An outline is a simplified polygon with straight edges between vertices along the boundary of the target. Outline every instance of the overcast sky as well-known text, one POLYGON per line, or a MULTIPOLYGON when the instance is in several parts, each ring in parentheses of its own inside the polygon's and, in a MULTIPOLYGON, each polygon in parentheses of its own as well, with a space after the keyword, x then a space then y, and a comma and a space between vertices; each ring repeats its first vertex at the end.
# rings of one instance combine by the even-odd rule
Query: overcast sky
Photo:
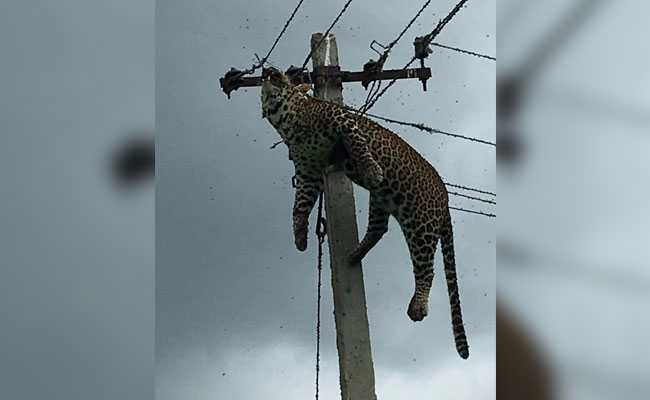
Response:
MULTIPOLYGON (((130 192, 116 191, 106 171, 109 155, 126 136, 154 129, 154 0, 61 0, 56 2, 7 0, 0 15, 0 42, 3 55, 0 164, 2 195, 0 307, 0 397, 16 399, 143 399, 151 397, 153 314, 153 194, 150 186, 130 192)), ((304 255, 293 250, 290 231, 291 168, 284 149, 268 150, 276 135, 260 116, 257 90, 237 91, 229 102, 218 89, 217 78, 231 66, 248 66, 254 52, 265 52, 295 4, 275 2, 160 2, 159 15, 159 197, 159 396, 165 399, 267 396, 286 399, 310 396, 313 388, 315 257, 313 244, 304 255), (244 179, 256 183, 255 191, 240 184, 244 179)), ((499 177, 500 233, 534 255, 531 269, 517 270, 526 263, 501 262, 500 293, 527 323, 565 377, 564 398, 574 399, 639 398, 638 391, 647 392, 647 339, 648 225, 647 180, 649 58, 637 38, 646 36, 646 15, 639 1, 607 2, 555 55, 537 82, 523 117, 529 156, 513 176, 499 177)), ((453 351, 439 257, 429 319, 415 326, 404 315, 413 284, 406 248, 396 225, 364 263, 378 391, 382 398, 399 398, 415 391, 422 398, 493 398, 494 282, 493 221, 454 213, 461 292, 472 358, 464 363, 453 351)), ((376 111, 491 140, 494 136, 492 63, 438 50, 428 62, 435 74, 427 94, 422 93, 417 82, 400 82, 377 104, 376 111)), ((389 42, 421 4, 374 3, 371 11, 355 0, 336 31, 344 69, 359 69, 372 54, 366 47, 372 39, 389 42)), ((569 7, 565 0, 522 5, 499 1, 499 67, 510 68, 569 7)), ((472 145, 399 129, 449 180, 494 190, 493 153, 472 145)), ((494 2, 472 1, 441 34, 440 42, 494 54, 494 2)), ((272 59, 279 67, 303 61, 312 31, 323 31, 342 4, 315 4, 308 0, 272 59)), ((338 398, 337 368, 329 286, 326 281, 323 333, 323 398, 338 398)), ((411 55, 411 39, 431 29, 428 23, 409 32, 387 65, 398 68, 411 55)), ((441 17, 453 4, 436 0, 422 20, 441 17)), ((360 231, 365 228, 365 192, 358 191, 360 231)), ((359 86, 348 85, 345 98, 357 103, 363 94, 359 86)))
MULTIPOLYGON (((306 253, 298 253, 293 246, 290 220, 293 192, 289 180, 294 171, 285 148, 268 149, 279 137, 261 116, 259 89, 237 90, 229 101, 218 88, 218 78, 231 67, 249 67, 255 53, 264 54, 294 7, 295 1, 256 1, 222 2, 196 0, 157 2, 157 186, 156 190, 157 394, 160 400, 234 398, 302 399, 313 395, 315 340, 316 251, 313 233, 306 253)), ((493 399, 495 392, 495 312, 495 220, 453 211, 461 296, 471 355, 467 362, 459 358, 454 348, 441 257, 437 254, 435 265, 437 273, 431 295, 429 317, 416 325, 407 318, 406 308, 414 287, 407 247, 395 221, 391 221, 389 232, 363 262, 378 397, 385 398, 493 399)), ((495 132, 494 99, 495 64, 490 61, 437 49, 427 61, 433 72, 428 92, 423 92, 418 81, 400 81, 373 108, 378 114, 425 123, 437 128, 494 141, 495 132)), ((373 54, 367 47, 372 40, 389 43, 417 11, 422 2, 354 1, 333 32, 337 37, 342 69, 359 71, 373 54)), ((491 147, 400 128, 395 130, 429 160, 446 180, 494 191, 495 153, 491 147)), ((306 1, 270 60, 282 68, 301 63, 308 51, 311 33, 325 30, 344 2, 314 2, 306 1)), ((495 1, 474 1, 461 11, 438 38, 441 43, 495 55, 495 1)), ((338 372, 329 267, 325 268, 324 278, 321 396, 326 399, 338 398, 338 372)), ((451 1, 435 1, 392 53, 386 68, 400 68, 411 58, 413 38, 427 33, 455 4, 451 1)), ((360 232, 366 229, 367 191, 356 188, 360 232)), ((348 103, 358 104, 365 93, 359 84, 347 84, 343 96, 348 103)), ((451 204, 492 211, 455 197, 451 204)))

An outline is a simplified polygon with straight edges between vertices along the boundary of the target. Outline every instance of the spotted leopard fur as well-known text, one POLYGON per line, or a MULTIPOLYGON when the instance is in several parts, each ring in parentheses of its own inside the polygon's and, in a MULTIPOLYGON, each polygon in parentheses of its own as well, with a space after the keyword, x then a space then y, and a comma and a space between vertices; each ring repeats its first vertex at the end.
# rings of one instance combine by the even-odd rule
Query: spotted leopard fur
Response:
POLYGON ((396 218, 407 241, 415 277, 415 291, 409 303, 407 314, 414 321, 420 321, 427 315, 429 294, 434 274, 433 267, 434 254, 438 241, 442 241, 442 250, 450 304, 453 331, 457 350, 462 358, 468 358, 469 352, 462 317, 457 281, 451 219, 448 207, 448 196, 444 183, 434 168, 410 146, 397 135, 367 118, 358 116, 338 105, 307 96, 305 87, 292 85, 283 73, 275 69, 268 69, 263 72, 262 101, 263 115, 278 132, 289 149, 289 157, 295 165, 296 189, 293 211, 293 228, 296 247, 301 251, 306 250, 308 217, 323 187, 323 175, 328 166, 337 161, 342 161, 347 176, 355 183, 369 190, 370 196, 368 229, 364 237, 350 257, 351 264, 361 260, 378 242, 388 229, 389 216, 396 218))

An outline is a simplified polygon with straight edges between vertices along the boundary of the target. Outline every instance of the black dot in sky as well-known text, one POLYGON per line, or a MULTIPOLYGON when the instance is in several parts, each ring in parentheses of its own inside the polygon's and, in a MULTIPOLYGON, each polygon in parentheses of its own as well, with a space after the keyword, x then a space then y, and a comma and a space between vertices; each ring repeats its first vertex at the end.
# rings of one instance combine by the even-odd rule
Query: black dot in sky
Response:
POLYGON ((116 183, 123 186, 131 186, 151 180, 155 174, 155 147, 153 138, 137 137, 139 138, 132 138, 118 146, 112 155, 111 164, 112 175, 116 183))

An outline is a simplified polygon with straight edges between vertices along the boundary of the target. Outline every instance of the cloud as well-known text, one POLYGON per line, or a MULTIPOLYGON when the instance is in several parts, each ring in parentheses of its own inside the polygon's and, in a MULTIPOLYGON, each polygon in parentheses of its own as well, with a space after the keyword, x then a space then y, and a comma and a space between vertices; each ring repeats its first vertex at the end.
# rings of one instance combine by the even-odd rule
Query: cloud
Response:
MULTIPOLYGON (((301 400, 313 396, 315 386, 314 349, 285 341, 271 344, 255 351, 242 347, 233 347, 223 352, 218 359, 197 351, 186 357, 172 368, 165 366, 159 370, 156 388, 157 400, 206 399, 220 398, 244 400, 272 399, 301 400)), ((471 362, 459 361, 454 353, 450 358, 423 360, 417 369, 406 371, 396 368, 391 364, 375 364, 376 382, 376 391, 379 399, 420 399, 441 398, 447 400, 470 400, 493 399, 495 395, 495 361, 489 352, 477 353, 471 362)), ((334 399, 339 397, 338 366, 335 353, 324 353, 321 363, 320 397, 324 399, 334 399)))

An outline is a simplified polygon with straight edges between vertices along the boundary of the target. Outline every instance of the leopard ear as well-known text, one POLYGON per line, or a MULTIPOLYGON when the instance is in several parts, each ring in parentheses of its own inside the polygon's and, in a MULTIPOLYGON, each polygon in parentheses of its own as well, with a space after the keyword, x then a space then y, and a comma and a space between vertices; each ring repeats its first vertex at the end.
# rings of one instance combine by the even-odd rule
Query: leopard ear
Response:
POLYGON ((297 86, 298 90, 305 94, 311 90, 311 85, 307 83, 304 83, 297 86))

